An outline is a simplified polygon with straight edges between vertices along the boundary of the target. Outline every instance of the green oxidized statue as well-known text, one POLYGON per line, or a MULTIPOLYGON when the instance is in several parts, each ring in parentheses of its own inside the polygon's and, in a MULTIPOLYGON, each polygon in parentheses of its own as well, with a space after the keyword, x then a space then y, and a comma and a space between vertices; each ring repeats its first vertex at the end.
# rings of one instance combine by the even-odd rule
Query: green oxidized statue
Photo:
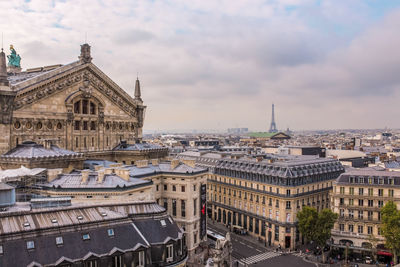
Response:
POLYGON ((9 55, 7 56, 9 63, 8 61, 8 66, 10 67, 14 67, 18 68, 22 67, 20 65, 21 58, 20 55, 17 54, 13 46, 14 45, 10 45, 11 55, 9 55))

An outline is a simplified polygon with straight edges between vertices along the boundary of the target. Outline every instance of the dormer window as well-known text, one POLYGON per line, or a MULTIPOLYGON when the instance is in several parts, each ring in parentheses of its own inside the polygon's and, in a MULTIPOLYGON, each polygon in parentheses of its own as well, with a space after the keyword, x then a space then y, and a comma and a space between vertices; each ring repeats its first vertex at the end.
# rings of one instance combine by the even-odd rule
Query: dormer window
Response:
POLYGON ((63 245, 63 237, 59 236, 60 237, 56 237, 56 245, 63 245))
POLYGON ((34 241, 27 241, 26 244, 28 250, 34 249, 35 247, 34 241))
POLYGON ((173 244, 168 245, 166 247, 167 251, 167 255, 166 260, 168 262, 172 262, 173 260, 173 244))
POLYGON ((114 229, 108 229, 107 232, 109 237, 111 237, 115 235, 114 233, 114 229))

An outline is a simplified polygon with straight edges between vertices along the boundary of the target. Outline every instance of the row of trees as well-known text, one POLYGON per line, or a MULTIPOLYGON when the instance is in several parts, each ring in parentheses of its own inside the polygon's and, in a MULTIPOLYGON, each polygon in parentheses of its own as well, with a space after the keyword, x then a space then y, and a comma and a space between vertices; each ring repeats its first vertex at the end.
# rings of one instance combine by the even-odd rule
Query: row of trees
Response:
MULTIPOLYGON (((306 240, 307 242, 312 241, 316 242, 316 244, 322 248, 326 245, 327 240, 329 240, 331 236, 331 231, 338 216, 329 209, 324 209, 318 213, 316 209, 312 207, 305 206, 297 215, 299 231, 306 240)), ((400 253, 400 210, 398 210, 396 205, 393 201, 389 201, 381 210, 382 234, 385 238, 385 247, 392 249, 394 261, 397 263, 397 257, 400 253)), ((325 262, 325 254, 322 252, 323 261, 325 262)), ((377 247, 374 241, 374 249, 377 247)))

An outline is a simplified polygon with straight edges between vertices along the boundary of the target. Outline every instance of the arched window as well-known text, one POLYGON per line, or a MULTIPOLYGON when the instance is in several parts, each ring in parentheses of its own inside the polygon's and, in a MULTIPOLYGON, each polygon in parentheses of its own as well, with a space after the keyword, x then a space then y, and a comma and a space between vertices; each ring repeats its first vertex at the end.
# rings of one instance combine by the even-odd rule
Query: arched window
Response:
POLYGON ((94 104, 91 100, 90 102, 90 114, 92 115, 96 115, 96 107, 95 102, 94 104))
POLYGON ((95 121, 91 121, 90 124, 90 130, 96 130, 96 122, 95 121))
POLYGON ((74 113, 79 114, 81 113, 81 102, 80 100, 74 103, 74 113))
POLYGON ((77 114, 85 114, 96 115, 97 113, 97 104, 94 102, 87 99, 82 99, 84 100, 79 100, 74 103, 74 113, 77 114))

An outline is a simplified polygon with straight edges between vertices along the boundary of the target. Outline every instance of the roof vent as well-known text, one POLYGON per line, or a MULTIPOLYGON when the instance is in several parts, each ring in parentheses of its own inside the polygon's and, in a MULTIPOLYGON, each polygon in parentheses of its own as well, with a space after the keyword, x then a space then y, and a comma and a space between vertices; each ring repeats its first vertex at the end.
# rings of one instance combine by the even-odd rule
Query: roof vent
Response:
POLYGON ((160 221, 161 224, 164 228, 166 225, 166 223, 164 219, 163 219, 161 220, 160 221))

